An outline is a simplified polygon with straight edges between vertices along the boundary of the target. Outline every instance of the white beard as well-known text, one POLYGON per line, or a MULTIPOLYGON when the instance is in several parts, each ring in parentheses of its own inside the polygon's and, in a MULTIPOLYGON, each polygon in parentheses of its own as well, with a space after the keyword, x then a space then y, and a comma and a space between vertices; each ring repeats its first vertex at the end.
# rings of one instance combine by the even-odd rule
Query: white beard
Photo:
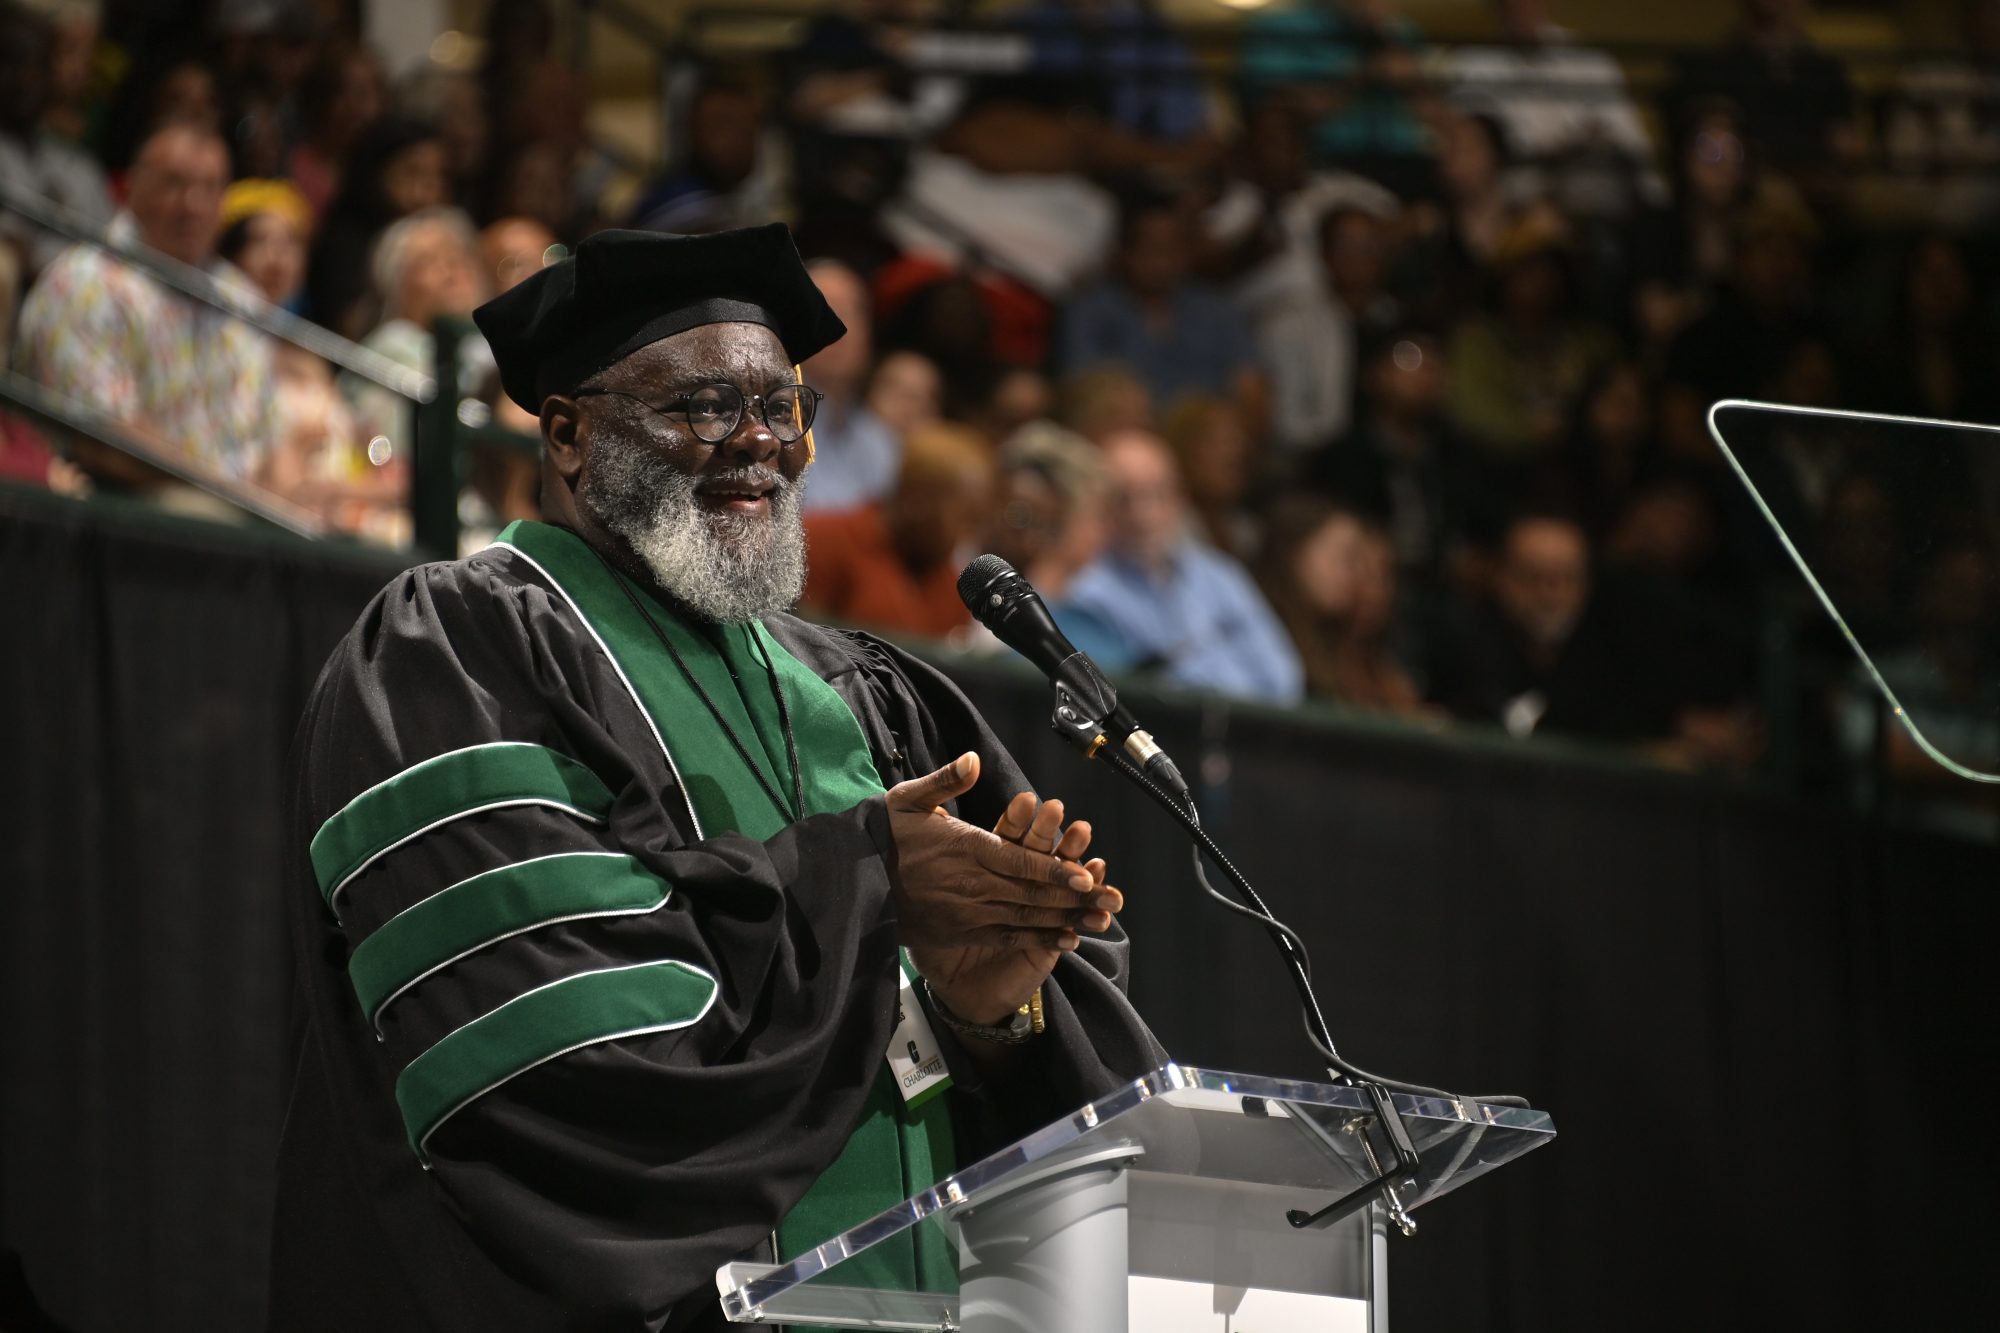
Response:
POLYGON ((743 623, 792 607, 804 588, 807 549, 800 509, 804 478, 788 483, 775 469, 754 465, 726 474, 705 474, 702 481, 745 480, 772 485, 766 514, 754 515, 710 511, 696 497, 697 479, 641 445, 600 445, 593 455, 591 475, 579 489, 579 500, 605 528, 623 537, 663 590, 696 616, 718 623, 743 623))

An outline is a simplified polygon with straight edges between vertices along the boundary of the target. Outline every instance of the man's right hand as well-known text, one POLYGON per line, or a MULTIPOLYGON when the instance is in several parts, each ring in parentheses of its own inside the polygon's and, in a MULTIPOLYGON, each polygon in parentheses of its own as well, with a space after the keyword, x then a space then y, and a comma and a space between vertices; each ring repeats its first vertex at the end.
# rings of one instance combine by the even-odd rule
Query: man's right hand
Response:
POLYGON ((977 754, 967 753, 941 769, 890 788, 886 800, 896 852, 893 879, 901 941, 908 946, 1075 949, 1079 930, 1102 930, 1109 919, 1093 901, 1102 891, 1084 866, 1049 854, 1035 852, 946 814, 940 806, 972 789, 980 774, 977 754))

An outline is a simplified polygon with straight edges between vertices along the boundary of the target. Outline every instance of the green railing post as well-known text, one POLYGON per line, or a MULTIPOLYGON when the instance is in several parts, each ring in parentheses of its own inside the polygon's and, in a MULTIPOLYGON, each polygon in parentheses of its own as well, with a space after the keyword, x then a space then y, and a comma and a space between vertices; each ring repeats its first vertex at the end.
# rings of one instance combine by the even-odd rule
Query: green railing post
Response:
POLYGON ((456 434, 460 393, 457 366, 460 321, 441 319, 433 325, 435 394, 429 402, 413 405, 414 448, 411 481, 412 537, 416 546, 446 560, 457 557, 459 536, 458 495, 460 487, 456 434))

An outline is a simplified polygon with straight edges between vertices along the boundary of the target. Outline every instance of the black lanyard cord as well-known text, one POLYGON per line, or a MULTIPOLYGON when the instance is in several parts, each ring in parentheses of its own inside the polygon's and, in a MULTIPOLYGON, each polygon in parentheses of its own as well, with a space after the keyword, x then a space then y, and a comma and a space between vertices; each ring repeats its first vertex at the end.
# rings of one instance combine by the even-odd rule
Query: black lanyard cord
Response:
POLYGON ((788 759, 792 772, 794 809, 788 810, 777 788, 751 754, 747 746, 693 673, 681 654, 625 577, 592 545, 592 551, 655 635, 686 681, 723 731, 778 813, 789 823, 804 818, 804 804, 802 774, 788 703, 774 667, 753 628, 750 632, 764 666, 777 706, 788 759))

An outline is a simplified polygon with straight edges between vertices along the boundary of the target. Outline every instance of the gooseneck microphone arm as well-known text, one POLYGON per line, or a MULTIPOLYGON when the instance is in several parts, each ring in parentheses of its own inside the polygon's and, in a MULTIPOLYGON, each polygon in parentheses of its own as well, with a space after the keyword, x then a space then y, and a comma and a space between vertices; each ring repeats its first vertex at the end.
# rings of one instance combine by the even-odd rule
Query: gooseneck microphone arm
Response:
MULTIPOLYGON (((1378 1187, 1406 1235, 1415 1229, 1402 1206, 1395 1187, 1410 1184, 1419 1164, 1387 1091, 1458 1101, 1460 1097, 1443 1089, 1385 1078, 1355 1066, 1339 1055, 1311 981, 1311 961, 1300 936, 1272 914, 1254 888, 1201 825, 1198 811, 1179 770, 1118 700, 1114 689, 1089 657, 1067 642, 1031 585, 999 557, 988 554, 968 564, 957 583, 961 598, 975 618, 1047 674, 1057 694, 1051 727, 1089 758, 1100 758, 1147 794, 1188 833, 1194 844, 1194 873, 1201 889, 1224 909, 1263 925, 1282 956, 1300 1001, 1306 1034, 1334 1081, 1362 1088, 1370 1094, 1389 1135, 1392 1163, 1379 1179, 1317 1214, 1290 1213, 1294 1227, 1323 1225, 1364 1202, 1378 1187), (1223 894, 1208 879, 1205 859, 1221 871, 1236 899, 1223 894)), ((1525 1106, 1519 1098, 1483 1095, 1469 1101, 1525 1106)))

